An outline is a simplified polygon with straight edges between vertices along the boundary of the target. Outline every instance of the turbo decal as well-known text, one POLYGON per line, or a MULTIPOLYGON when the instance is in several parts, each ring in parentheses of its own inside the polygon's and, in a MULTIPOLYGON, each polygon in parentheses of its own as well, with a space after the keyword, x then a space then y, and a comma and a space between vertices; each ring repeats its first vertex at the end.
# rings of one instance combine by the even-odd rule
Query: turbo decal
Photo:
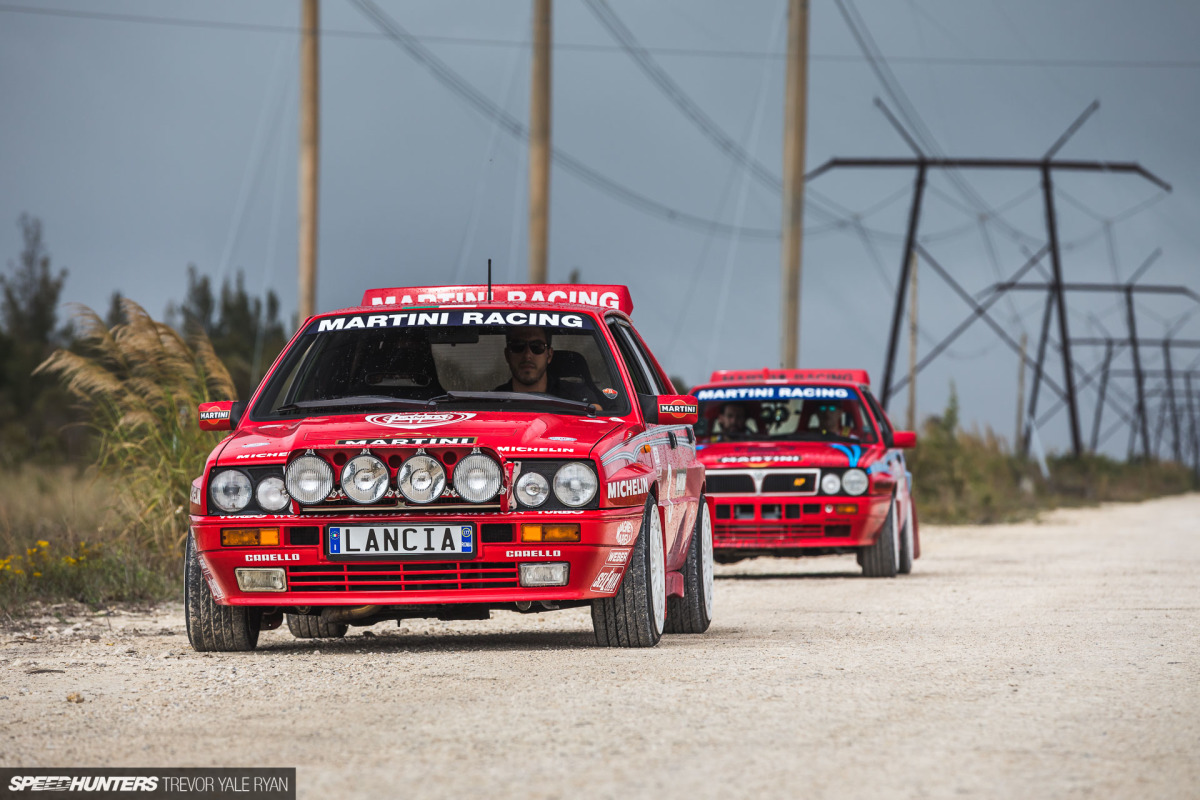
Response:
POLYGON ((724 400, 760 400, 783 399, 847 399, 853 397, 852 390, 842 387, 786 386, 760 386, 756 387, 736 387, 705 389, 697 391, 695 395, 699 401, 724 400))
POLYGON ((397 413, 370 415, 365 418, 366 422, 376 425, 401 428, 425 428, 461 422, 474 418, 475 414, 462 412, 449 412, 431 413, 420 412, 416 413, 397 413))
POLYGON ((621 567, 605 566, 598 573, 591 587, 591 591, 607 594, 611 594, 616 592, 623 570, 621 567))
POLYGON ((339 445, 348 445, 373 447, 386 446, 400 446, 471 445, 477 443, 477 437, 404 437, 406 438, 376 439, 340 439, 335 442, 339 445))
POLYGON ((649 488, 649 476, 633 478, 608 483, 607 494, 607 498, 610 500, 618 498, 634 497, 646 494, 649 488))

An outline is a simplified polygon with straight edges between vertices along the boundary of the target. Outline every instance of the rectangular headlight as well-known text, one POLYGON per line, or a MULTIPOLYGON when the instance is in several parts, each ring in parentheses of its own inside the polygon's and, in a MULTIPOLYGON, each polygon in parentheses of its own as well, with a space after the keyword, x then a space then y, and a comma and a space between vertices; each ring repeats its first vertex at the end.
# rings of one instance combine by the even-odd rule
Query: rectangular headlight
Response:
POLYGON ((522 587, 550 587, 567 585, 569 574, 569 563, 563 562, 551 562, 547 563, 520 563, 519 568, 519 582, 522 587))
POLYGON ((239 588, 242 592, 286 592, 286 583, 285 570, 278 568, 237 568, 235 573, 239 588))

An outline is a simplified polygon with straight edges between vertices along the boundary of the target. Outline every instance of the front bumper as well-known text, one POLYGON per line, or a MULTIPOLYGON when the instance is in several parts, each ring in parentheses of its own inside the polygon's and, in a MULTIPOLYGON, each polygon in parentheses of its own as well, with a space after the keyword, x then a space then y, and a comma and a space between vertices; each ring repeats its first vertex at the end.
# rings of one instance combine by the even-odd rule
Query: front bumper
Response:
POLYGON ((876 543, 889 509, 890 497, 865 495, 856 497, 832 496, 789 496, 729 495, 714 495, 714 550, 747 554, 751 551, 764 552, 807 549, 822 550, 864 547, 876 543), (853 504, 855 513, 845 513, 837 507, 853 504))
POLYGON ((439 561, 394 559, 361 561, 330 559, 326 551, 326 531, 330 525, 377 525, 420 524, 421 517, 333 517, 309 518, 192 516, 192 528, 203 573, 216 602, 226 605, 292 608, 339 606, 441 604, 455 603, 494 604, 577 601, 612 596, 619 586, 641 522, 641 508, 556 514, 514 513, 454 517, 455 521, 474 522, 481 533, 478 551, 471 560, 439 561), (519 582, 520 563, 565 562, 570 565, 566 587, 522 587, 519 582), (580 543, 521 542, 521 523, 580 523, 580 543), (280 527, 282 543, 278 546, 225 547, 219 542, 222 528, 280 527), (285 592, 241 592, 234 571, 240 568, 279 568, 286 574, 285 592))

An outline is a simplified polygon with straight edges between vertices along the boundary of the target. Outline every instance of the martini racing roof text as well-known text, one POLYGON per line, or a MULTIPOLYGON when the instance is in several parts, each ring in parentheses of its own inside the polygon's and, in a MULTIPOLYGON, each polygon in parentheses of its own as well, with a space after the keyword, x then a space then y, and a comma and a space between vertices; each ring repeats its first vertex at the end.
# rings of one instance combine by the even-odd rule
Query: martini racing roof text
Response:
POLYGON ((699 401, 724 400, 763 400, 786 399, 846 399, 853 396, 852 390, 845 387, 815 386, 751 386, 747 387, 730 387, 703 389, 697 391, 695 395, 699 401))

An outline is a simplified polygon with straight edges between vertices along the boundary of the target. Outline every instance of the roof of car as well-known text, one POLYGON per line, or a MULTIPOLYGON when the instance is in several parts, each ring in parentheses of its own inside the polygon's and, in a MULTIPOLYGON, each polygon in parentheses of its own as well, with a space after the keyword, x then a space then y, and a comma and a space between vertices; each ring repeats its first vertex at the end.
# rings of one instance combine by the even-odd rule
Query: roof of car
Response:
POLYGON ((870 385, 868 371, 860 369, 777 369, 764 368, 756 370, 718 370, 713 372, 707 385, 764 384, 779 384, 803 382, 842 383, 857 385, 870 385))

